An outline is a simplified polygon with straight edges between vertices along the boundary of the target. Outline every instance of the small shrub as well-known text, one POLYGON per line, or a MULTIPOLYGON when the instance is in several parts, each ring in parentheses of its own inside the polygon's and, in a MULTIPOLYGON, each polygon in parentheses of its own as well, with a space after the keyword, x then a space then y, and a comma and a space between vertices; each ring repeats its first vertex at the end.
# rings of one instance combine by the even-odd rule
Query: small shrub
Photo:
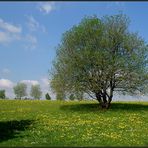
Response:
POLYGON ((46 100, 51 100, 51 98, 49 94, 47 92, 45 96, 46 100))

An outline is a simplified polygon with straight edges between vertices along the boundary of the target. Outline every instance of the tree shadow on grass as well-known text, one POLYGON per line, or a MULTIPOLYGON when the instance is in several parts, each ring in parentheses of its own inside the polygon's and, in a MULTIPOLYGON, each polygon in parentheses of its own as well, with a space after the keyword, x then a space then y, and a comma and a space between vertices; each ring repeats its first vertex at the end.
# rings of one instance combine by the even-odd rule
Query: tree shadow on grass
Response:
MULTIPOLYGON (((102 111, 102 110, 97 102, 96 104, 94 103, 89 103, 91 104, 85 103, 87 104, 76 104, 70 105, 72 104, 68 105, 61 105, 60 109, 63 110, 67 111, 70 110, 68 111, 84 112, 95 112, 102 111)), ((121 110, 130 111, 138 111, 143 110, 148 111, 148 105, 145 104, 145 105, 138 103, 140 104, 136 103, 135 104, 133 103, 112 103, 110 109, 107 110, 110 111, 110 110, 113 111, 121 110)))
POLYGON ((148 142, 145 142, 145 146, 148 146, 148 142))
POLYGON ((20 132, 23 131, 24 131, 29 128, 29 125, 33 123, 33 120, 24 120, 16 121, 18 120, 14 120, 12 121, 0 121, 0 142, 1 142, 11 139, 16 138, 20 136, 20 132))
POLYGON ((99 106, 96 102, 96 104, 92 103, 88 104, 88 103, 84 104, 77 104, 63 105, 60 106, 60 109, 64 111, 68 111, 81 112, 94 112, 99 110, 99 106))

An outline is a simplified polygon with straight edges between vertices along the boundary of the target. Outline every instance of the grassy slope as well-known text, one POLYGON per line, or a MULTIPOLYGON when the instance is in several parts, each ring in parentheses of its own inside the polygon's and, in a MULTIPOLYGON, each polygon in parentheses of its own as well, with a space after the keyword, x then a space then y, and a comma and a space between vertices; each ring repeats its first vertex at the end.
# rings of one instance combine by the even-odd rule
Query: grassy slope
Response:
POLYGON ((0 146, 141 146, 148 145, 148 102, 142 103, 130 102, 122 103, 124 102, 113 103, 111 109, 107 111, 103 111, 98 108, 98 103, 94 101, 68 102, 46 101, 36 101, 4 100, 0 100, 0 146))

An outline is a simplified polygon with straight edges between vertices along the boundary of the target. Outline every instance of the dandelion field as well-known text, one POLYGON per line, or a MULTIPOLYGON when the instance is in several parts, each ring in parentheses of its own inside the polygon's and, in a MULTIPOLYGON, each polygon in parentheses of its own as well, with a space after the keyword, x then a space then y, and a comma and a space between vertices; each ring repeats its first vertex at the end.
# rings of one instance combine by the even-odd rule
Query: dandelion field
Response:
POLYGON ((100 110, 96 101, 58 101, 20 100, 0 100, 0 146, 148 146, 148 102, 114 102, 109 110, 100 110))

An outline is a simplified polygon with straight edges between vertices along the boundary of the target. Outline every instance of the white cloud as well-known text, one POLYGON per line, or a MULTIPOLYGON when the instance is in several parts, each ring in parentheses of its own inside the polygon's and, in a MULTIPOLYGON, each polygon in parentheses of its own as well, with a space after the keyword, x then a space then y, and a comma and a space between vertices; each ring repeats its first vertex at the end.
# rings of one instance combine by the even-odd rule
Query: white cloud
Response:
POLYGON ((45 27, 38 22, 33 16, 27 16, 28 22, 27 20, 27 25, 30 31, 36 31, 40 30, 45 33, 46 31, 45 27))
POLYGON ((116 4, 114 5, 121 7, 126 5, 124 4, 126 3, 117 1, 113 3, 116 4))
POLYGON ((37 42, 37 38, 36 37, 31 35, 27 35, 26 37, 28 41, 29 40, 32 44, 36 44, 37 42))
POLYGON ((40 82, 40 85, 43 93, 42 97, 43 95, 43 98, 45 98, 45 94, 48 92, 50 92, 49 84, 49 80, 45 77, 41 78, 39 82, 40 82))
POLYGON ((21 36, 20 35, 22 31, 21 27, 19 26, 13 25, 7 22, 3 21, 4 20, 0 18, 0 43, 2 44, 6 44, 16 40, 20 40, 21 36))
POLYGON ((12 88, 14 84, 13 82, 7 79, 0 79, 0 88, 12 88))
POLYGON ((39 24, 35 19, 33 16, 27 16, 28 20, 27 24, 29 28, 31 31, 35 31, 39 28, 39 24))
POLYGON ((123 10, 125 9, 125 2, 121 2, 115 1, 117 2, 107 2, 106 7, 106 9, 109 9, 120 10, 118 11, 123 10))
POLYGON ((41 82, 46 86, 49 86, 49 78, 48 80, 45 76, 44 78, 41 78, 41 82))
POLYGON ((39 5, 39 10, 45 14, 48 14, 55 9, 55 3, 53 2, 41 2, 39 5))
POLYGON ((1 32, 0 30, 0 43, 5 44, 9 43, 16 40, 20 40, 21 38, 22 37, 18 34, 14 34, 7 32, 1 32))
POLYGON ((1 32, 0 30, 0 43, 6 43, 11 41, 11 35, 10 37, 9 33, 5 32, 1 32))
POLYGON ((42 32, 46 32, 46 30, 44 26, 39 24, 34 18, 35 17, 30 16, 30 18, 28 15, 28 22, 27 24, 30 30, 27 30, 27 34, 25 31, 23 36, 22 32, 22 28, 18 25, 14 25, 10 23, 6 22, 2 19, 0 17, 0 44, 8 46, 10 42, 11 43, 16 41, 20 41, 21 43, 21 45, 23 45, 25 49, 30 50, 32 50, 36 48, 37 44, 38 40, 37 42, 37 37, 33 35, 30 34, 30 31, 34 31, 41 30, 42 32))
POLYGON ((22 30, 20 26, 17 26, 10 23, 6 22, 2 19, 0 17, 0 29, 3 29, 8 32, 13 33, 21 33, 22 30))
POLYGON ((24 80, 20 81, 20 82, 30 85, 35 85, 39 84, 39 82, 35 80, 24 80))
POLYGON ((36 37, 32 35, 28 34, 28 36, 27 34, 24 40, 25 42, 25 49, 26 49, 29 50, 27 49, 31 50, 36 48, 38 42, 36 37))

